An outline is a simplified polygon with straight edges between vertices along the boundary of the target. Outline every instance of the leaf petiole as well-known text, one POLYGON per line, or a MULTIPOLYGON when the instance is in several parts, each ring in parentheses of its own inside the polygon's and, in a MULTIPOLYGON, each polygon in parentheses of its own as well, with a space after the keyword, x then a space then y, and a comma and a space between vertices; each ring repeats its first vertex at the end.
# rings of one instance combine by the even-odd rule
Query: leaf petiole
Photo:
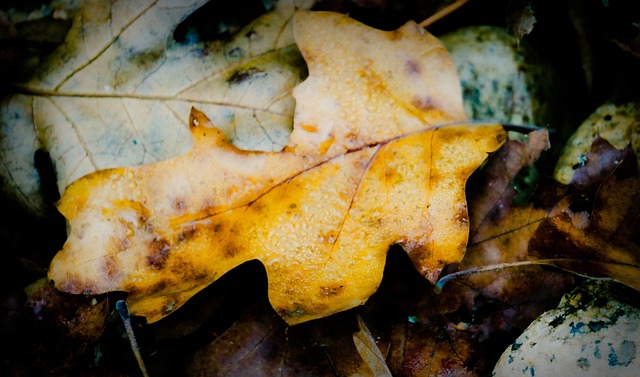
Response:
POLYGON ((556 263, 566 260, 564 259, 541 259, 539 260, 531 260, 506 263, 502 263, 479 267, 471 268, 446 275, 436 282, 434 289, 435 289, 436 293, 441 293, 443 287, 450 281, 462 277, 478 273, 497 271, 502 269, 525 266, 536 265, 546 265, 556 267, 572 273, 576 275, 591 279, 604 280, 611 280, 612 278, 604 276, 594 276, 564 268, 556 263))
POLYGON ((133 329, 131 323, 130 315, 128 306, 124 300, 118 300, 115 305, 116 309, 118 312, 124 324, 131 346, 132 350, 137 361, 141 372, 144 377, 149 377, 137 343, 133 329))

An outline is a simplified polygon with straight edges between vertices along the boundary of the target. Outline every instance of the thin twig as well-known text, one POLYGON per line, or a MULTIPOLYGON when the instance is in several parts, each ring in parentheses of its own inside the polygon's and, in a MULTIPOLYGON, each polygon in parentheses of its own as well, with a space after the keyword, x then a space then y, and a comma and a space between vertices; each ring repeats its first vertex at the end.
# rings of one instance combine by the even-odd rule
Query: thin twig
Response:
POLYGON ((149 377, 136 340, 131 323, 128 306, 124 300, 120 300, 116 302, 116 309, 120 315, 120 316, 123 321, 133 352, 143 376, 144 377, 149 377))
MULTIPOLYGON (((592 279, 601 280, 611 280, 611 277, 603 276, 594 276, 587 273, 583 273, 566 268, 564 268, 557 262, 575 262, 575 259, 565 258, 553 258, 549 259, 530 260, 514 262, 508 262, 472 268, 452 273, 445 276, 438 280, 434 288, 437 293, 441 292, 445 284, 455 279, 462 277, 485 272, 492 272, 504 269, 524 266, 545 265, 555 267, 567 271, 576 275, 592 279)), ((610 262, 604 261, 604 263, 612 263, 610 262)), ((618 264, 626 264, 624 263, 615 263, 618 264)), ((586 262, 590 262, 588 259, 586 262)))
POLYGON ((449 14, 453 12, 468 2, 470 0, 458 0, 453 3, 443 8, 423 21, 419 24, 423 29, 427 27, 439 20, 445 17, 449 14))

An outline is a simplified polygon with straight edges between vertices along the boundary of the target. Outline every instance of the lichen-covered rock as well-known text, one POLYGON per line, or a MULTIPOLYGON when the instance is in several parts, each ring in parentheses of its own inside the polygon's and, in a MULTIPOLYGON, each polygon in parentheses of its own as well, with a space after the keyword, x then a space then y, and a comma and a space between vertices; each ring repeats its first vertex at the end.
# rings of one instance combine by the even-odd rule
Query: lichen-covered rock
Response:
POLYGON ((473 26, 462 28, 439 38, 452 56, 459 74, 463 93, 465 111, 470 119, 492 120, 505 123, 526 124, 559 127, 553 122, 556 117, 554 113, 555 98, 560 86, 559 81, 554 78, 553 70, 547 65, 543 64, 532 49, 522 42, 519 46, 515 37, 503 28, 487 26, 473 26))
POLYGON ((637 304, 637 293, 617 283, 606 281, 590 281, 578 287, 563 297, 557 309, 546 312, 533 322, 517 340, 503 353, 493 372, 493 376, 617 376, 640 376, 640 309, 637 304))

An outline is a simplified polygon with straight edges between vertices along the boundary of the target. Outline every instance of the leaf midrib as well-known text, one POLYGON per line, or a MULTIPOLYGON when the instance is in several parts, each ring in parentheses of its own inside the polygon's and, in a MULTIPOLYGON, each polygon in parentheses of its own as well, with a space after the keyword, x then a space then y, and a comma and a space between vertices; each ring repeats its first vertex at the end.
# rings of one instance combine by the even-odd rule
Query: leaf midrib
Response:
POLYGON ((65 92, 35 88, 25 85, 18 84, 14 86, 16 94, 28 95, 36 97, 55 97, 78 98, 116 99, 132 99, 144 101, 178 101, 195 104, 203 104, 221 106, 246 110, 258 111, 263 113, 281 116, 286 116, 285 114, 265 109, 242 105, 235 103, 220 101, 214 101, 203 99, 199 99, 167 95, 143 95, 123 93, 94 93, 82 92, 84 93, 65 92))

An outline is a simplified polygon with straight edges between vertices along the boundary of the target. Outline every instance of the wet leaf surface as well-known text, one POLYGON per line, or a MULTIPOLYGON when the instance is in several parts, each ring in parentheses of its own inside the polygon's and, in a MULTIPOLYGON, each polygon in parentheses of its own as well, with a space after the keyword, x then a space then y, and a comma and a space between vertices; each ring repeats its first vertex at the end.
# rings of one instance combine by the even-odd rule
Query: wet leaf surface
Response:
POLYGON ((387 249, 394 244, 401 244, 422 276, 434 282, 444 266, 461 260, 469 232, 464 188, 467 178, 505 139, 505 131, 498 125, 465 124, 455 69, 443 45, 412 22, 391 33, 372 29, 345 16, 327 12, 297 12, 294 22, 295 39, 309 66, 309 77, 293 91, 297 101, 294 130, 286 148, 278 153, 252 152, 238 149, 196 108, 189 119, 194 148, 183 156, 144 166, 99 171, 70 184, 57 206, 69 222, 71 231, 66 243, 50 264, 49 276, 60 290, 73 293, 98 294, 113 291, 127 291, 131 313, 155 322, 179 308, 186 300, 233 268, 249 260, 259 259, 268 270, 270 302, 290 325, 322 317, 363 304, 380 283, 387 249), (373 41, 388 54, 370 48, 373 41))
MULTIPOLYGON (((630 287, 638 287, 638 187, 637 168, 638 136, 638 73, 632 12, 623 11, 638 6, 628 1, 560 4, 549 2, 470 2, 427 28, 437 37, 464 26, 490 25, 530 27, 532 18, 513 5, 530 5, 535 12, 536 25, 521 43, 516 56, 529 56, 521 47, 528 44, 562 74, 552 82, 552 93, 528 86, 532 101, 554 103, 567 119, 550 117, 536 123, 551 127, 551 152, 544 130, 512 138, 467 182, 470 240, 464 259, 445 268, 437 287, 416 270, 414 261, 396 245, 382 262, 384 273, 378 289, 363 305, 323 318, 290 327, 270 305, 268 271, 258 260, 244 263, 218 278, 167 317, 148 325, 143 317, 131 317, 141 354, 153 376, 196 375, 306 375, 310 376, 383 375, 490 375, 497 358, 540 312, 555 307, 560 296, 587 275, 622 281, 630 287), (554 182, 550 178, 556 154, 575 127, 584 120, 558 161, 554 182)), ((147 121, 159 112, 134 116, 123 129, 109 128, 96 135, 86 127, 122 120, 103 104, 120 99, 126 109, 139 108, 137 100, 173 110, 196 103, 233 144, 250 149, 281 149, 287 142, 294 115, 292 88, 307 76, 307 69, 289 31, 292 1, 245 27, 242 23, 254 15, 210 14, 218 5, 172 28, 191 11, 172 9, 174 20, 152 26, 169 37, 153 43, 132 44, 123 61, 115 61, 95 83, 121 79, 107 94, 101 88, 55 91, 40 79, 57 75, 38 60, 55 46, 64 32, 66 1, 55 1, 53 14, 40 2, 11 0, 0 6, 12 19, 0 18, 0 64, 9 63, 5 81, 20 82, 25 73, 38 66, 40 75, 21 85, 4 88, 14 97, 3 97, 0 116, 5 131, 0 132, 0 182, 10 193, 1 197, 0 241, 3 260, 0 276, 0 338, 7 351, 0 353, 0 375, 80 375, 103 376, 140 375, 122 320, 110 310, 126 293, 93 296, 61 294, 46 279, 24 288, 46 274, 45 268, 65 238, 64 219, 49 216, 58 194, 57 168, 61 180, 81 155, 110 159, 116 155, 127 160, 105 167, 140 163, 118 148, 130 141, 129 149, 153 154, 170 144, 189 149, 189 140, 161 136, 162 122, 147 121), (163 91, 163 80, 148 80, 150 97, 130 89, 140 77, 125 71, 148 73, 166 66, 173 59, 197 70, 182 69, 171 83, 199 82, 201 91, 187 90, 189 96, 163 91), (64 155, 67 140, 73 152, 86 147, 66 136, 77 134, 100 143, 105 132, 115 137, 130 131, 128 124, 148 130, 144 135, 80 153, 64 155), (21 44, 21 31, 30 38, 53 37, 53 41, 21 44), (281 126, 282 133, 263 132, 273 120, 281 126), (84 116, 80 119, 66 106, 79 104, 84 116), (57 105, 55 111, 40 113, 46 103, 57 105), (63 131, 70 124, 78 126, 77 133, 63 131), (24 213, 14 199, 23 197, 24 213), (252 52, 242 57, 232 55, 242 50, 252 52), (99 93, 95 103, 85 96, 99 93), (212 68, 221 55, 227 60, 212 68), (46 156, 56 163, 48 169, 46 156), (202 42, 207 34, 217 41, 202 42), (89 109, 103 117, 91 118, 89 109), (51 26, 51 33, 36 31, 51 26)), ((369 100, 344 94, 361 92, 343 84, 351 77, 359 88, 386 81, 395 106, 440 114, 427 122, 436 125, 444 119, 457 120, 458 104, 432 103, 439 97, 415 82, 406 85, 392 74, 414 66, 403 61, 423 51, 407 45, 402 52, 387 54, 379 66, 336 66, 337 57, 307 51, 307 59, 335 63, 308 69, 326 76, 301 90, 296 100, 308 104, 300 129, 285 152, 339 158, 348 156, 361 136, 375 149, 390 144, 362 134, 356 138, 329 123, 314 129, 313 121, 329 114, 359 127, 349 116, 369 123, 369 100), (333 87, 341 96, 315 96, 333 87), (326 80, 330 73, 343 79, 326 80)), ((346 11, 355 18, 385 30, 394 30, 411 18, 418 23, 454 1, 360 1, 323 1, 319 8, 346 11)), ((517 124, 519 91, 484 80, 490 75, 469 69, 466 91, 504 99, 505 118, 517 124)), ((100 1, 86 1, 80 26, 106 26, 100 1)), ((154 243, 159 253, 144 261, 160 267, 166 252, 162 242, 154 243)), ((378 105, 383 119, 418 122, 378 105)), ((189 124, 187 111, 169 115, 179 128, 189 124)), ((167 206, 192 208, 190 192, 167 206)), ((351 34, 366 39, 366 35, 337 28, 338 40, 345 42, 351 34)), ((271 2, 256 1, 244 9, 271 8, 271 2)), ((477 114, 498 114, 478 100, 477 114)), ((394 141, 417 134, 404 131, 397 135, 384 127, 394 141)), ((325 27, 312 32, 327 39, 325 27)), ((163 191, 167 185, 163 182, 151 186, 163 191)), ((368 55, 356 49, 355 60, 368 55)), ((48 62, 61 62, 58 52, 48 62)), ((292 216, 286 224, 300 224, 292 216)), ((457 81, 438 72, 449 83, 457 81)), ((367 44, 383 47, 384 41, 367 44)), ((177 187, 174 194, 187 192, 177 187)))

